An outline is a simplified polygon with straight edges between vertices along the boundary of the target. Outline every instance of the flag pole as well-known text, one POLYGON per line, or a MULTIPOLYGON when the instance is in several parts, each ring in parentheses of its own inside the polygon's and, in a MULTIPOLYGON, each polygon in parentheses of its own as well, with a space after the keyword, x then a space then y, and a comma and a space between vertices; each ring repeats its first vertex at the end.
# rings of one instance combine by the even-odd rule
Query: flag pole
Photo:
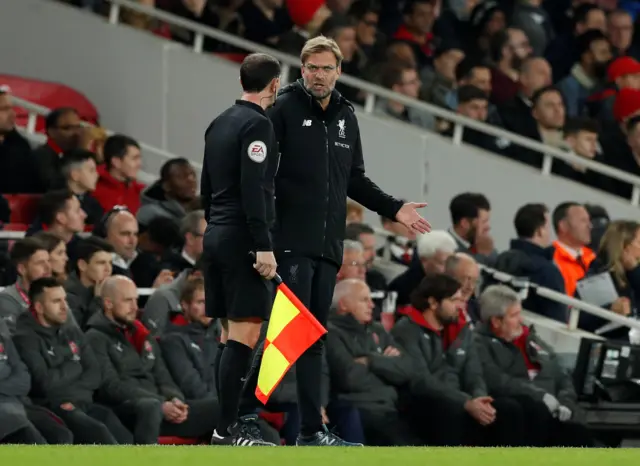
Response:
MULTIPOLYGON (((278 285, 282 284, 284 282, 283 281, 279 274, 276 271, 276 273, 272 280, 273 281, 278 285)), ((248 253, 254 262, 254 264, 257 258, 256 253, 252 251, 251 251, 248 253)))

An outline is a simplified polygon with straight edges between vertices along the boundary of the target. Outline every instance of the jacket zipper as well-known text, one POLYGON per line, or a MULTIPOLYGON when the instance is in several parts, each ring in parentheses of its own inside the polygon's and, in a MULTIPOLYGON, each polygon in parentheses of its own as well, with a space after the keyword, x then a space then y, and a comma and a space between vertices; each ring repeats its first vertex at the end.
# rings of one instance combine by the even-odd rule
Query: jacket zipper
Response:
POLYGON ((325 140, 326 162, 327 175, 326 180, 326 211, 324 219, 323 234, 323 241, 321 257, 324 257, 325 245, 326 237, 327 217, 329 213, 329 184, 330 173, 329 148, 329 138, 327 125, 325 120, 323 124, 325 132, 325 140))

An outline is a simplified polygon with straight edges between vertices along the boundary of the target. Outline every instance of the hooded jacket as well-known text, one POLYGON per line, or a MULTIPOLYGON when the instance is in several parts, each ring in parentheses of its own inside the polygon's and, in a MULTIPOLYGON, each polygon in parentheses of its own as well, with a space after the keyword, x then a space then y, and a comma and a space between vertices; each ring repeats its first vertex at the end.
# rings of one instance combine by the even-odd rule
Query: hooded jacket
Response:
POLYGON ((136 216, 139 224, 145 226, 154 218, 159 217, 167 217, 179 223, 186 214, 184 207, 176 200, 167 198, 165 192, 162 187, 162 182, 159 180, 154 183, 142 191, 141 198, 141 205, 136 216))
POLYGON ((104 383, 99 393, 99 397, 109 403, 117 405, 142 398, 154 398, 163 402, 175 398, 185 400, 184 396, 175 384, 165 365, 158 345, 147 329, 138 321, 123 328, 102 313, 95 313, 89 321, 87 334, 87 339, 94 351, 104 374, 104 383))
POLYGON ((407 356, 384 356, 383 351, 390 346, 398 348, 393 339, 378 322, 366 325, 359 323, 351 314, 339 315, 332 313, 329 320, 326 350, 332 380, 340 398, 350 401, 360 408, 370 409, 395 408, 398 400, 398 389, 411 380, 412 363, 407 356), (366 357, 368 361, 367 366, 354 361, 361 357, 366 357))
POLYGON ((317 102, 305 89, 301 79, 280 90, 275 105, 268 110, 279 144, 280 163, 275 180, 276 221, 273 232, 274 250, 279 253, 324 258, 338 265, 342 263, 342 250, 346 221, 346 204, 347 196, 371 210, 388 218, 394 218, 404 203, 386 194, 366 176, 359 127, 352 104, 334 89, 327 109, 323 110, 317 102))
POLYGON ((30 311, 20 315, 13 339, 18 350, 31 375, 32 381, 30 396, 35 403, 55 408, 67 402, 80 405, 92 403, 95 391, 102 385, 102 374, 94 353, 87 343, 84 336, 76 326, 65 325, 52 327, 43 327, 30 311))

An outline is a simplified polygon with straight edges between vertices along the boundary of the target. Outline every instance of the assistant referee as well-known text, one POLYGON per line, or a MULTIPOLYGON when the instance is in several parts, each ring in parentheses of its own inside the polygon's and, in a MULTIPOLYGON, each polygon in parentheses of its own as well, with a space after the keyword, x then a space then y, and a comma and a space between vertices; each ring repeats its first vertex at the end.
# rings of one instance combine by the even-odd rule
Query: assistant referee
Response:
POLYGON ((277 266, 273 251, 270 229, 274 221, 274 178, 278 165, 278 148, 274 129, 264 110, 274 103, 280 83, 280 63, 274 58, 265 54, 253 54, 246 57, 240 68, 240 79, 243 91, 241 99, 217 117, 206 130, 201 186, 204 208, 208 215, 208 223, 204 236, 206 302, 207 316, 221 319, 222 329, 221 342, 216 361, 220 420, 211 440, 212 444, 238 446, 260 446, 275 445, 263 440, 257 427, 255 415, 238 418, 238 407, 243 385, 251 364, 252 351, 259 338, 261 323, 268 318, 273 300, 273 287, 270 280, 275 276, 277 266), (250 255, 255 252, 255 263, 250 255))

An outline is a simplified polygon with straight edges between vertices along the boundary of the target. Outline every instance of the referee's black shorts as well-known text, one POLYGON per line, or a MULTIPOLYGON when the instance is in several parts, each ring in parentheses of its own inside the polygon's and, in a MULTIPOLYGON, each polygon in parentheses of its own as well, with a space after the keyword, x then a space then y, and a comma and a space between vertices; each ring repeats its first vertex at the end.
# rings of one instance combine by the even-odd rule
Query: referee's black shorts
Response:
POLYGON ((255 260, 248 254, 251 250, 251 240, 245 227, 209 225, 204 233, 203 246, 206 313, 208 317, 233 320, 256 319, 268 320, 270 314, 274 297, 274 286, 273 282, 263 279, 253 267, 255 260))

